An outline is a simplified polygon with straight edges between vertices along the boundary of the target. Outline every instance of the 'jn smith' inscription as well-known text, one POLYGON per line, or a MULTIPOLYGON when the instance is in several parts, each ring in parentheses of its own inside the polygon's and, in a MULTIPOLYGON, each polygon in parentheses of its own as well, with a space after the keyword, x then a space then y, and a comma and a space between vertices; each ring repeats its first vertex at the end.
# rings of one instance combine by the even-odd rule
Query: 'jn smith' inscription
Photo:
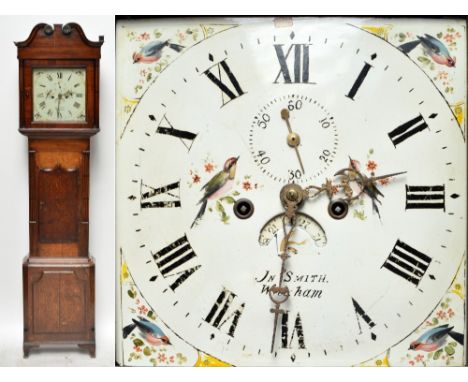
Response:
MULTIPOLYGON (((329 283, 325 274, 296 274, 292 271, 288 271, 284 273, 283 283, 288 284, 300 284, 298 285, 290 285, 290 289, 291 297, 316 298, 321 298, 323 291, 322 289, 311 288, 302 284, 324 284, 329 283)), ((279 275, 272 273, 267 269, 261 277, 254 277, 257 283, 262 285, 261 290, 261 294, 268 294, 271 286, 279 281, 279 275)))

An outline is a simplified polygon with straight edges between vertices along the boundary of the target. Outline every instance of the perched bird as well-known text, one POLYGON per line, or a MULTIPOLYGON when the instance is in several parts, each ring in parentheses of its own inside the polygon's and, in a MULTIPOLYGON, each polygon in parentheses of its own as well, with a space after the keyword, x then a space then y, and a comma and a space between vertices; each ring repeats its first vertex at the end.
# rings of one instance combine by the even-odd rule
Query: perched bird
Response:
POLYGON ((201 219, 205 212, 208 200, 215 200, 222 196, 230 190, 234 182, 236 171, 237 162, 239 157, 230 157, 225 161, 223 169, 211 178, 200 190, 204 190, 204 195, 197 204, 202 204, 200 209, 191 226, 191 229, 201 219))
POLYGON ((448 335, 449 336, 462 345, 464 340, 463 338, 463 334, 453 331, 453 326, 449 327, 449 325, 445 324, 431 329, 427 331, 423 334, 416 340, 412 342, 409 347, 409 350, 423 351, 430 352, 434 351, 445 344, 448 335))
POLYGON ((157 62, 161 58, 163 49, 166 47, 168 47, 178 52, 183 51, 181 50, 185 47, 180 45, 171 43, 167 40, 165 41, 154 41, 150 42, 141 48, 139 52, 134 52, 132 58, 133 56, 133 63, 152 63, 157 62))
POLYGON ((421 44, 425 54, 427 54, 436 63, 450 67, 455 67, 456 58, 451 56, 447 47, 439 40, 431 35, 425 34, 424 37, 420 36, 417 36, 417 40, 411 41, 403 44, 399 46, 400 50, 407 54, 410 52, 420 44, 421 44))
POLYGON ((136 328, 138 328, 141 334, 146 341, 150 344, 155 346, 166 345, 171 345, 169 339, 159 327, 155 324, 143 317, 139 316, 138 320, 132 319, 133 323, 128 325, 123 328, 123 338, 125 338, 136 328))

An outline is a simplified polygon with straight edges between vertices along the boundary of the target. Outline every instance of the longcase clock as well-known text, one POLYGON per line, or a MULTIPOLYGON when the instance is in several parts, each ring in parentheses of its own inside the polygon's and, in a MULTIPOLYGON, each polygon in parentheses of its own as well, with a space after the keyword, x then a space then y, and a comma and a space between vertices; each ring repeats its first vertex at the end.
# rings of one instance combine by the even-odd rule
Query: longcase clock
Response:
POLYGON ((18 49, 20 100, 20 132, 28 137, 29 163, 29 253, 23 264, 24 326, 23 356, 28 357, 31 348, 47 345, 77 345, 95 357, 94 290, 95 266, 93 258, 88 255, 88 223, 90 137, 99 132, 99 71, 100 49, 103 42, 102 35, 97 42, 88 40, 79 24, 71 23, 63 25, 37 24, 26 41, 15 43, 18 49))

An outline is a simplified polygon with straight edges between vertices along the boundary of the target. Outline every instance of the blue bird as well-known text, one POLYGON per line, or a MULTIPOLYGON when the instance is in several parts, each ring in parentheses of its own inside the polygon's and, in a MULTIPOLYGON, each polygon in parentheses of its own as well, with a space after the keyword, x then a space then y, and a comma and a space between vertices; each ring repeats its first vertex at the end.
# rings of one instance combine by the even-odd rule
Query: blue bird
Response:
POLYGON ((171 345, 169 339, 159 327, 155 324, 143 317, 139 316, 138 320, 132 319, 133 323, 128 325, 123 328, 123 338, 127 338, 127 337, 135 328, 139 329, 140 333, 146 341, 150 344, 155 346, 166 345, 171 345))
POLYGON ((463 346, 464 338, 463 334, 453 331, 453 326, 449 327, 449 325, 445 324, 431 329, 427 331, 423 334, 416 340, 411 342, 409 350, 423 351, 430 352, 434 351, 445 344, 448 335, 463 346))
POLYGON ((152 63, 157 62, 161 58, 163 49, 166 47, 169 47, 177 52, 181 52, 184 48, 184 46, 176 44, 170 43, 168 39, 165 41, 154 41, 150 42, 141 48, 139 52, 134 52, 132 57, 133 59, 133 63, 152 63))
POLYGON ((456 58, 451 56, 449 51, 445 44, 436 38, 428 34, 423 35, 425 36, 417 36, 417 40, 405 43, 399 46, 400 50, 407 54, 410 52, 420 44, 423 47, 424 53, 428 55, 436 63, 450 67, 455 67, 456 58))

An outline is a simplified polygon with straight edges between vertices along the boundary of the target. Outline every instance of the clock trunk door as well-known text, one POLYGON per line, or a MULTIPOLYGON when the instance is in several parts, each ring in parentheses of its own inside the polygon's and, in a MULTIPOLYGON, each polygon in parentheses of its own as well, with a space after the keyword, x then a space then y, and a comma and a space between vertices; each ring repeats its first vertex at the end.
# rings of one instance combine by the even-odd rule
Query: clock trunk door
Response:
POLYGON ((30 223, 31 237, 37 240, 31 240, 31 255, 42 257, 68 257, 87 256, 87 249, 88 199, 87 195, 88 183, 88 163, 89 147, 87 141, 66 141, 55 140, 50 142, 42 141, 35 141, 31 142, 30 158, 32 173, 30 196, 31 219, 30 223))

